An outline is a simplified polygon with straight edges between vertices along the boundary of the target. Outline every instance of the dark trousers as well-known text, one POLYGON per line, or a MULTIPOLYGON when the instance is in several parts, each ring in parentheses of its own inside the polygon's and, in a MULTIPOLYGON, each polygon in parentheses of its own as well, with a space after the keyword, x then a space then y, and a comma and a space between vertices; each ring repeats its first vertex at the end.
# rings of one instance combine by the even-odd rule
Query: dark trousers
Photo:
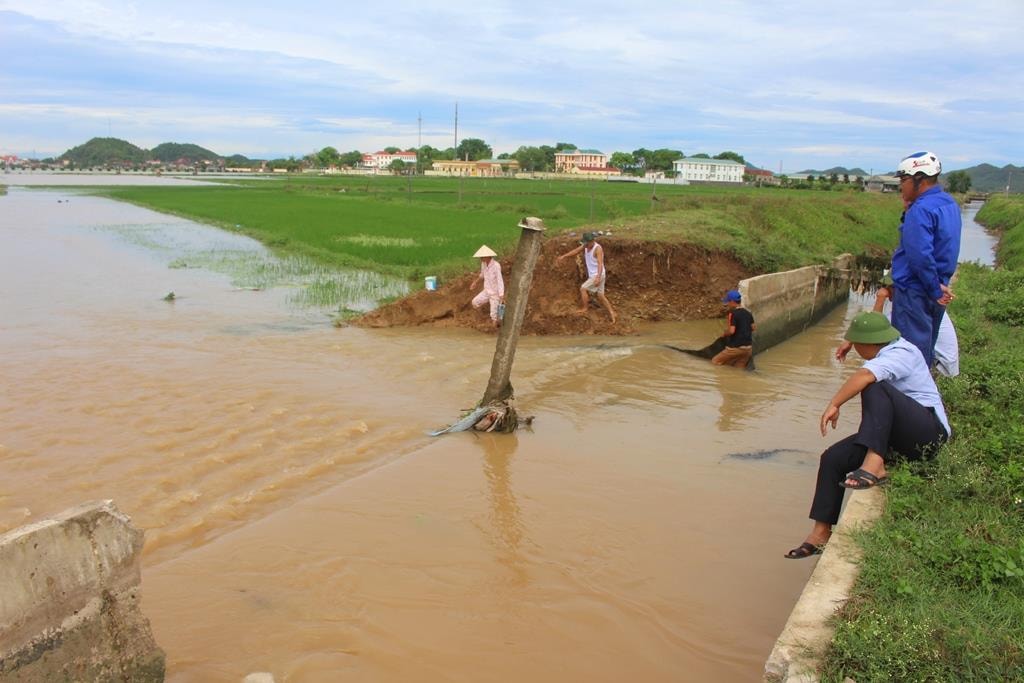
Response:
POLYGON ((934 358, 934 347, 945 308, 927 294, 910 288, 900 288, 892 295, 892 324, 906 340, 913 344, 921 351, 927 366, 931 368, 934 358))
POLYGON ((862 417, 858 432, 832 445, 821 456, 814 496, 809 516, 813 520, 834 525, 838 521, 845 490, 839 484, 845 480, 848 473, 860 467, 869 449, 881 455, 888 464, 891 450, 911 460, 933 457, 940 445, 949 439, 945 429, 933 410, 925 407, 896 389, 888 382, 874 382, 861 392, 862 417))

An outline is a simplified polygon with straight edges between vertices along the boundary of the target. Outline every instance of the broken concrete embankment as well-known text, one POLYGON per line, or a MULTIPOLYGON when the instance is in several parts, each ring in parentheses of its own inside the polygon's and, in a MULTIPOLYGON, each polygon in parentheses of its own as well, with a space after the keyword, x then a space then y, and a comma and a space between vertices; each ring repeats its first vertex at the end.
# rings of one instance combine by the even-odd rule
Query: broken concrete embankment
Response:
POLYGON ((163 681, 165 655, 154 642, 149 623, 140 610, 140 555, 144 533, 132 527, 128 518, 117 510, 112 501, 85 503, 50 519, 27 525, 0 536, 0 679, 7 681, 163 681))

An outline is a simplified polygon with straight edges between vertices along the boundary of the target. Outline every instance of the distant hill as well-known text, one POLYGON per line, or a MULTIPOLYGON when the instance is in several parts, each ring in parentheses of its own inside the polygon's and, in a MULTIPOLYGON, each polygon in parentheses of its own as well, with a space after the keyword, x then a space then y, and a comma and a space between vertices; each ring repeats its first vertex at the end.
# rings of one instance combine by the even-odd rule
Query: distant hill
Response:
MULTIPOLYGON (((194 144, 186 143, 162 143, 150 150, 140 148, 124 140, 113 138, 94 138, 81 145, 70 149, 60 156, 59 160, 67 160, 80 167, 100 166, 123 163, 136 164, 153 160, 171 164, 182 159, 186 165, 207 161, 219 161, 221 156, 210 150, 194 144)), ((230 166, 251 166, 260 164, 260 160, 251 160, 241 155, 234 155, 224 160, 230 166)))
POLYGON ((258 165, 262 162, 259 160, 253 160, 239 154, 236 154, 225 158, 225 163, 227 166, 240 167, 244 167, 258 165))
POLYGON ((965 171, 971 180, 971 190, 983 192, 1005 192, 1008 182, 1010 186, 1010 192, 1019 193, 1024 192, 1024 167, 1009 165, 1000 168, 984 163, 969 168, 959 169, 965 171))
POLYGON ((148 152, 126 141, 115 138, 94 138, 81 145, 73 148, 65 152, 59 159, 70 161, 79 166, 87 166, 102 165, 114 162, 143 163, 150 157, 148 152))
POLYGON ((156 146, 150 152, 150 158, 164 162, 174 162, 182 159, 188 162, 194 162, 206 160, 212 161, 220 159, 220 156, 210 150, 194 144, 186 144, 172 143, 168 142, 156 146))
POLYGON ((820 176, 822 175, 829 176, 834 173, 841 177, 845 174, 852 178, 859 176, 866 178, 870 175, 861 168, 857 167, 850 169, 843 167, 834 167, 823 170, 807 170, 801 171, 794 175, 809 175, 820 176))

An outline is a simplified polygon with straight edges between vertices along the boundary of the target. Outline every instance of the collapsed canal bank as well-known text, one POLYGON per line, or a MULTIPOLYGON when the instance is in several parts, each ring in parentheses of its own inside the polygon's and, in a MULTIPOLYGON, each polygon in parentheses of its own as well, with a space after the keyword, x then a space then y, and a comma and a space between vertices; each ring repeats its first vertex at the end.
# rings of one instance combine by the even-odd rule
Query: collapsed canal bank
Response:
MULTIPOLYGON (((586 315, 579 314, 579 284, 586 278, 582 259, 558 262, 556 257, 578 245, 578 237, 571 234, 558 236, 545 241, 535 271, 522 332, 535 335, 632 334, 637 322, 674 321, 718 316, 722 309, 720 301, 723 292, 736 287, 739 281, 753 273, 730 254, 690 245, 612 237, 597 237, 604 249, 608 275, 606 294, 619 314, 619 321, 612 326, 606 314, 594 301, 586 315)), ((422 290, 400 300, 387 304, 351 322, 366 327, 423 326, 489 329, 487 312, 473 309, 470 302, 476 292, 469 289, 477 274, 471 272, 440 284, 436 291, 422 290)), ((511 257, 499 258, 506 281, 511 271, 511 257)))

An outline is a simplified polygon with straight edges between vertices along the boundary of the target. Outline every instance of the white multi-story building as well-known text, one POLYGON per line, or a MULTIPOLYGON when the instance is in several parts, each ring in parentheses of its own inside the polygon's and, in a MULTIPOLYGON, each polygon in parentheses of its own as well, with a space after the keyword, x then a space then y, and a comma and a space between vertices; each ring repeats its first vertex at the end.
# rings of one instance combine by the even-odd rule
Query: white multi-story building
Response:
POLYGON ((691 158, 684 158, 673 161, 673 167, 679 178, 689 181, 742 183, 745 169, 744 165, 733 160, 725 159, 691 158))
POLYGON ((415 166, 417 161, 417 154, 414 152, 396 152, 392 153, 380 151, 375 153, 363 155, 363 167, 368 168, 386 170, 394 160, 399 160, 408 165, 415 166))

